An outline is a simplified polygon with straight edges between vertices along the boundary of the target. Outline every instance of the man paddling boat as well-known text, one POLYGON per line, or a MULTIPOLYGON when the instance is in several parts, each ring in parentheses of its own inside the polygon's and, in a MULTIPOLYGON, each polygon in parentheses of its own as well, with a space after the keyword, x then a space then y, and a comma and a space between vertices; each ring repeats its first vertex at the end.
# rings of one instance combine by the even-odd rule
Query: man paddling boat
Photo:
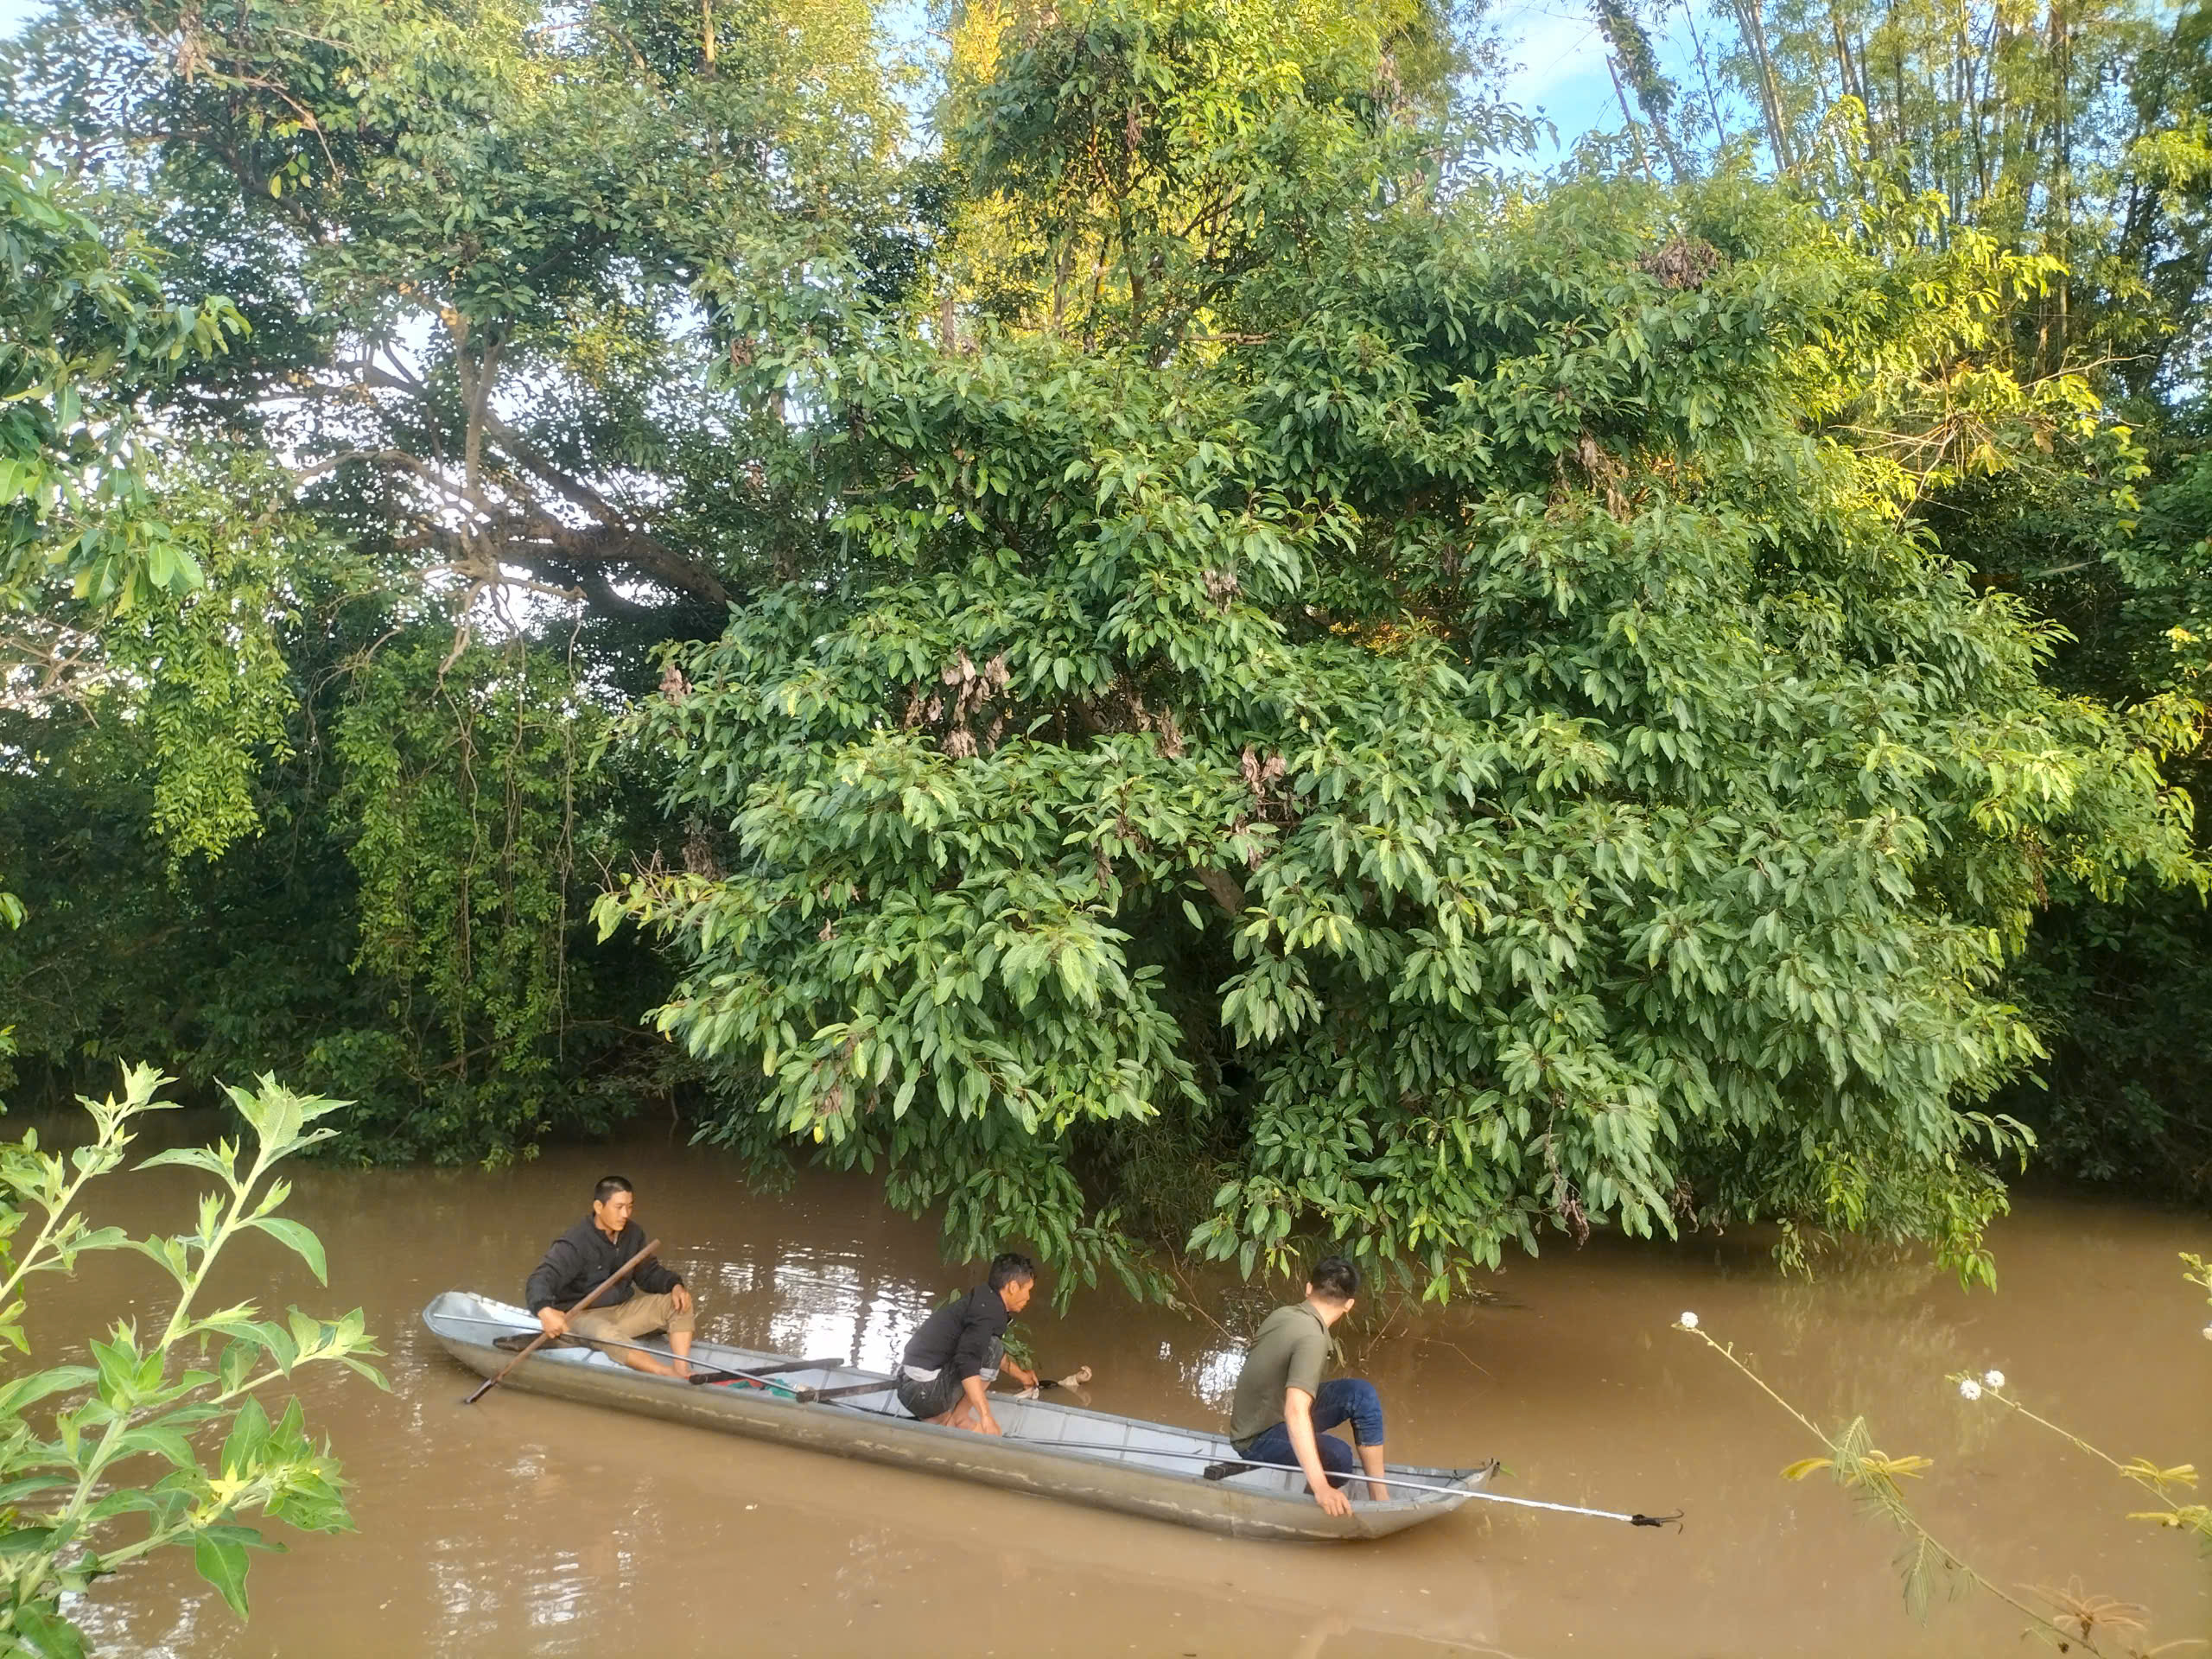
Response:
POLYGON ((1332 1256, 1314 1264, 1302 1302, 1277 1309, 1262 1324, 1246 1355, 1232 1401, 1230 1439, 1240 1458, 1262 1465, 1296 1465, 1305 1471, 1315 1502, 1331 1516, 1349 1516, 1351 1503, 1340 1486, 1357 1467, 1372 1478, 1364 1484, 1370 1500, 1386 1499, 1383 1420, 1379 1397, 1372 1384, 1358 1377, 1321 1380, 1329 1363, 1338 1356, 1331 1329, 1352 1307, 1359 1281, 1357 1268, 1345 1258, 1332 1256), (1326 1431, 1348 1422, 1353 1427, 1357 1450, 1326 1431))
POLYGON ((1038 1376, 1003 1355, 1003 1337, 1013 1318, 1027 1306, 1034 1288, 1035 1266, 1027 1255, 1009 1252, 995 1257, 985 1283, 931 1313, 906 1345, 897 1373, 896 1394, 901 1405, 914 1416, 925 1421, 996 1435, 1002 1432, 989 1408, 988 1388, 1001 1371, 1027 1390, 1039 1387, 1038 1376))
POLYGON ((632 1368, 661 1376, 689 1376, 695 1305, 681 1277, 657 1259, 640 1262, 626 1282, 613 1286, 590 1308, 570 1319, 567 1311, 595 1290, 647 1243, 645 1232, 634 1220, 634 1190, 627 1178, 609 1174, 596 1184, 589 1215, 554 1240, 525 1285, 524 1303, 550 1336, 571 1335, 632 1368), (665 1329, 674 1357, 672 1365, 631 1345, 646 1334, 665 1329))

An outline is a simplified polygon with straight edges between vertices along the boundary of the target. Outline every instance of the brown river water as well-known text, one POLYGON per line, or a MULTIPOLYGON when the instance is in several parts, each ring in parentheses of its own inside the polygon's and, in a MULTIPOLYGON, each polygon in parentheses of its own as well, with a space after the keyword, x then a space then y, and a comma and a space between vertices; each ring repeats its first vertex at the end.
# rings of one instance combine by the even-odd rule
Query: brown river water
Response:
MULTIPOLYGON (((1687 1308, 1823 1426, 1866 1414, 1881 1448, 1936 1460, 1913 1487, 1923 1519, 1948 1544, 2007 1589, 2072 1586, 2145 1607, 2152 1640, 2212 1637, 2212 1562, 2185 1539, 2126 1519, 2139 1494, 2058 1440, 1956 1395, 1946 1372, 1999 1366, 2024 1400, 2116 1454, 2212 1468, 2212 1352, 2202 1298, 2180 1279, 2177 1250, 2212 1253, 2212 1220, 2085 1202, 2027 1200, 1994 1233, 2001 1289, 1968 1294, 1923 1265, 1891 1259, 1832 1268, 1815 1284, 1778 1277, 1760 1239, 1559 1243, 1497 1275, 1494 1300, 1345 1331, 1349 1366, 1382 1389, 1393 1460, 1445 1465, 1502 1457, 1507 1492, 1613 1509, 1688 1511, 1680 1533, 1480 1505, 1373 1544, 1295 1545, 1244 1541, 500 1390, 464 1410, 473 1378, 428 1338, 418 1313, 436 1292, 457 1286, 514 1300, 547 1239, 583 1213, 592 1179, 612 1166, 639 1183, 640 1217, 696 1289, 704 1337, 881 1367, 929 1307, 969 1277, 938 1259, 934 1228, 887 1213, 868 1185, 810 1175, 783 1197, 752 1195, 719 1155, 649 1140, 489 1173, 299 1170, 289 1212, 321 1232, 332 1265, 327 1291, 270 1241, 243 1243, 219 1293, 329 1313, 362 1305, 389 1356, 390 1395, 342 1373, 302 1375, 308 1417, 346 1462, 359 1533, 290 1539, 290 1553, 255 1556, 244 1624, 176 1554, 101 1582, 78 1613, 105 1652, 152 1655, 870 1655, 1407 1656, 1451 1653, 1694 1659, 2018 1654, 2022 1618, 1985 1597, 1936 1604, 1923 1624, 1909 1614, 1891 1563, 1896 1538, 1824 1477, 1786 1484, 1781 1466, 1820 1450, 1783 1413, 1672 1321, 1687 1308)), ((1223 1421, 1238 1351, 1213 1325, 1096 1291, 1058 1317, 1042 1294, 1020 1324, 1047 1376, 1090 1364, 1095 1408, 1203 1426, 1223 1421)), ((94 1318, 164 1313, 150 1264, 118 1255, 84 1261, 73 1292, 34 1303, 40 1358, 58 1363, 94 1318)), ((167 1170, 114 1178, 93 1218, 139 1230, 188 1228, 195 1177, 167 1170)))

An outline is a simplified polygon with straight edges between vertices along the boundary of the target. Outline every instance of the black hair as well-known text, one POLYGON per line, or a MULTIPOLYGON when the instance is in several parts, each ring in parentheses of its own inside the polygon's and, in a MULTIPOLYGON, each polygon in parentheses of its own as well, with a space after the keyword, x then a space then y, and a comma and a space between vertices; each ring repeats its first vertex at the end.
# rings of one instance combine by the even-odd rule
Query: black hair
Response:
POLYGON ((1315 1262, 1308 1275, 1308 1283, 1313 1292, 1330 1302, 1345 1302, 1354 1299, 1359 1285, 1359 1274, 1355 1265, 1347 1258, 1333 1255, 1315 1262))
POLYGON ((617 1173, 602 1177, 597 1183, 594 1192, 594 1204, 606 1204, 617 1193, 634 1193, 634 1188, 628 1179, 617 1173))
POLYGON ((1036 1276, 1035 1263, 1025 1255, 1009 1252, 999 1255, 992 1262, 988 1278, 988 1288, 995 1292, 1017 1281, 1033 1281, 1036 1276))

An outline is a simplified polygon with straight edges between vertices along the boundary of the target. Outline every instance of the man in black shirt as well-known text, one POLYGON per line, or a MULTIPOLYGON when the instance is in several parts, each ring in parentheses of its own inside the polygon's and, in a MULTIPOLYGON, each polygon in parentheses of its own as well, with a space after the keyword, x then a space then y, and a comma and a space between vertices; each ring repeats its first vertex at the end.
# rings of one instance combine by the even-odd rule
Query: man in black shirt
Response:
POLYGON ((595 1289, 648 1243, 643 1230, 633 1221, 634 1193, 630 1181, 612 1174, 597 1182, 590 1214, 554 1241, 526 1284, 524 1302, 549 1335, 573 1334, 634 1369, 664 1376, 689 1376, 688 1355, 694 1331, 694 1302, 679 1276, 657 1259, 645 1261, 625 1281, 572 1320, 566 1311, 595 1289), (675 1359, 672 1365, 629 1347, 601 1347, 601 1342, 635 1344, 645 1335, 664 1329, 675 1359))
POLYGON ((1027 1389, 1038 1386, 1037 1376, 1004 1357, 1002 1338, 1013 1317, 1027 1306, 1035 1285, 1035 1266, 1027 1256, 1008 1252, 994 1259, 986 1283, 932 1313, 906 1346, 898 1372, 897 1396, 913 1416, 927 1421, 996 1435, 1002 1433, 988 1405, 988 1388, 1001 1370, 1027 1389))

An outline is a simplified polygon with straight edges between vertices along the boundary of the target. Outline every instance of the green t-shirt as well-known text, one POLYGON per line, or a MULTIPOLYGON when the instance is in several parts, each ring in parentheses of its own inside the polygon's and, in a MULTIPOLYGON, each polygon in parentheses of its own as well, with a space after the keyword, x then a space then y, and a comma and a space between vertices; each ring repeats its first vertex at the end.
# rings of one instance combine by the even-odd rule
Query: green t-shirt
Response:
POLYGON ((1262 1324, 1247 1353, 1233 1396, 1230 1438, 1240 1448, 1268 1429, 1284 1421, 1283 1402, 1287 1389, 1296 1388, 1310 1395, 1318 1395, 1327 1363, 1335 1357, 1335 1345, 1327 1328, 1309 1302, 1276 1309, 1262 1324))

